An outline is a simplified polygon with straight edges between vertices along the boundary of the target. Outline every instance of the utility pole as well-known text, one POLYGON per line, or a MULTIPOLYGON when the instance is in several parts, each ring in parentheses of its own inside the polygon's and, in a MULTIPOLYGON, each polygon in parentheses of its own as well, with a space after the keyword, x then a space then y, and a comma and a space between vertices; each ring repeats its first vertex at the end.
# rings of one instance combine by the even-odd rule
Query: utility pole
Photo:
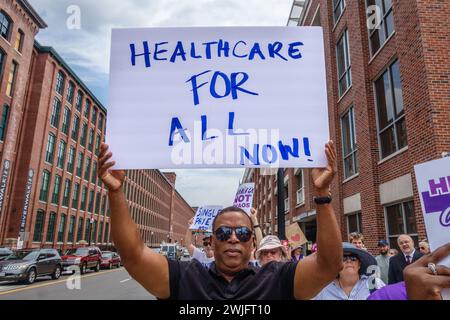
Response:
POLYGON ((280 240, 286 240, 285 229, 285 205, 284 182, 284 169, 282 168, 278 168, 277 173, 277 191, 278 189, 277 198, 277 202, 278 210, 277 214, 278 232, 278 236, 280 240))

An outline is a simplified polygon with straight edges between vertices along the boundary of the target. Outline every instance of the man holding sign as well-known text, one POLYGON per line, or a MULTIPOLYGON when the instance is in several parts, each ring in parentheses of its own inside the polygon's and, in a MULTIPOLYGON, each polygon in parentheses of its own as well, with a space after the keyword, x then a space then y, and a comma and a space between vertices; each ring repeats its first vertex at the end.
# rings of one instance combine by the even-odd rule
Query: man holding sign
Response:
POLYGON ((330 204, 331 198, 329 194, 330 185, 336 173, 336 151, 332 141, 325 146, 325 153, 329 164, 324 168, 314 168, 311 173, 314 189, 317 214, 317 238, 318 248, 317 253, 297 262, 271 262, 259 270, 248 266, 253 246, 253 225, 249 216, 240 208, 231 207, 223 209, 215 218, 212 225, 213 234, 211 240, 214 251, 215 261, 207 271, 196 259, 189 262, 169 260, 146 247, 140 236, 139 232, 131 217, 122 187, 125 175, 124 171, 110 171, 116 162, 110 162, 112 155, 105 143, 101 145, 98 174, 109 191, 111 215, 111 229, 114 242, 130 275, 152 294, 161 299, 310 299, 319 293, 325 286, 331 282, 342 268, 342 240, 334 211, 330 204))

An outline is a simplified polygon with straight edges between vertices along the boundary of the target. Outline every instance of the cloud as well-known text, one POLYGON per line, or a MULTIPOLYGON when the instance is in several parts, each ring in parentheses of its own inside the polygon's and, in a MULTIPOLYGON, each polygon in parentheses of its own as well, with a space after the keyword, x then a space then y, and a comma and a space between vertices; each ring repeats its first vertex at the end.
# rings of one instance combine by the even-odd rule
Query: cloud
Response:
MULTIPOLYGON (((282 26, 286 25, 293 0, 142 0, 115 1, 111 0, 28 0, 48 25, 48 29, 40 30, 37 39, 42 45, 52 46, 74 70, 103 104, 107 107, 110 38, 111 28, 137 27, 226 26, 282 26), (67 21, 73 21, 71 13, 66 10, 74 4, 80 8, 80 29, 67 29, 67 21)), ((239 182, 243 175, 244 169, 205 170, 174 170, 177 174, 177 189, 190 205, 197 206, 208 204, 229 205, 233 200, 239 182)))

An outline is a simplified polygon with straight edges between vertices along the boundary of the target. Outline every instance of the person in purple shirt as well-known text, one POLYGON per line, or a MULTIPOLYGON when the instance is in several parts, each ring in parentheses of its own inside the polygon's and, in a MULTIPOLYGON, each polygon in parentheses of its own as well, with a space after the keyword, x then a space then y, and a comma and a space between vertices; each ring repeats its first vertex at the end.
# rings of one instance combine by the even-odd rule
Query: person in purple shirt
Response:
POLYGON ((389 285, 388 285, 377 290, 368 297, 367 300, 407 300, 407 295, 405 283, 404 281, 395 284, 389 285))

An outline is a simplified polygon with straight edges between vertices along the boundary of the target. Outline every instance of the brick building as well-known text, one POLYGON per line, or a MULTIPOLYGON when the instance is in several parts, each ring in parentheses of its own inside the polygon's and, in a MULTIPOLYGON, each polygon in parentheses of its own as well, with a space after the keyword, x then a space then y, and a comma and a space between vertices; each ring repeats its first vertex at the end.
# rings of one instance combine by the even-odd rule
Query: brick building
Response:
MULTIPOLYGON (((107 110, 53 48, 40 45, 33 39, 40 28, 45 28, 46 24, 26 1, 1 0, 0 13, 0 155, 1 159, 0 174, 0 245, 16 247, 19 234, 24 247, 53 247, 61 250, 79 246, 81 239, 104 248, 112 246, 107 191, 97 176, 97 166, 100 142, 104 140, 107 110)), ((147 245, 158 245, 163 239, 181 242, 187 227, 187 222, 194 214, 191 208, 175 189, 176 174, 167 172, 167 177, 157 170, 135 170, 128 172, 125 187, 132 214, 147 245)))
POLYGON ((176 242, 183 244, 183 238, 186 232, 189 219, 193 217, 195 213, 189 205, 175 189, 176 176, 174 172, 168 173, 162 173, 158 170, 127 170, 125 179, 124 190, 129 206, 131 215, 138 227, 142 238, 147 246, 156 247, 162 242, 176 242))
MULTIPOLYGON (((450 87, 449 82, 450 70, 446 59, 450 56, 449 49, 450 6, 444 1, 433 0, 395 1, 306 0, 294 1, 288 24, 294 26, 322 26, 324 34, 330 129, 331 138, 336 142, 339 159, 338 176, 332 186, 333 204, 338 216, 344 240, 351 231, 359 231, 364 234, 367 247, 374 253, 378 239, 389 239, 391 246, 396 246, 396 238, 403 233, 410 234, 415 241, 426 237, 421 208, 416 186, 413 165, 430 160, 440 158, 442 154, 450 151, 450 87)), ((310 186, 310 178, 307 170, 285 169, 284 179, 287 210, 286 217, 287 223, 298 221, 311 241, 315 241, 315 213, 310 186)), ((262 223, 266 223, 266 231, 276 232, 276 176, 262 175, 260 170, 252 169, 245 172, 243 180, 256 182, 255 206, 260 209, 262 223)))

